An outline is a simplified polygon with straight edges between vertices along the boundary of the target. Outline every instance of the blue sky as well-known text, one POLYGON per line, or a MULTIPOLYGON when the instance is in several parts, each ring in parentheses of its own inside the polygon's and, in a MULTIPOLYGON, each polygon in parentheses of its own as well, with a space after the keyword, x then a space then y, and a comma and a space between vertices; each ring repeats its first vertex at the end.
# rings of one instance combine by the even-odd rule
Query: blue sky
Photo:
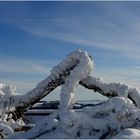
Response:
MULTIPOLYGON (((80 48, 89 52, 93 58, 95 63, 95 67, 93 75, 101 77, 108 82, 119 82, 128 84, 138 88, 140 88, 140 2, 94 2, 96 1, 88 2, 79 1, 75 2, 34 2, 4 2, 0 1, 0 81, 9 84, 15 84, 17 88, 17 92, 22 94, 30 90, 41 80, 48 76, 51 68, 59 63, 70 52, 80 48)), ((82 88, 78 88, 77 98, 80 99, 90 98, 91 99, 96 97, 101 99, 101 96, 97 94, 93 94, 91 91, 85 90, 82 88)), ((57 99, 59 95, 59 88, 53 94, 49 95, 48 99, 57 99)))

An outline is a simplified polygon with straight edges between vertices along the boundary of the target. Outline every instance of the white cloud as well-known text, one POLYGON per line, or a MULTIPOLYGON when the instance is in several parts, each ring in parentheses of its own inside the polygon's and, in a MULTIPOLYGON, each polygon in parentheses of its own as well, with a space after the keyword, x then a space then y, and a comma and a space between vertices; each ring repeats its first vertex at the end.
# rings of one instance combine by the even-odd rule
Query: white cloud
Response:
POLYGON ((109 82, 122 83, 127 84, 133 87, 140 89, 140 68, 136 66, 136 67, 120 68, 118 68, 114 69, 116 68, 111 69, 113 68, 99 69, 95 69, 97 70, 94 74, 98 77, 100 77, 104 79, 105 81, 109 82))
POLYGON ((3 83, 9 85, 15 85, 16 87, 16 93, 19 94, 24 94, 33 89, 37 83, 37 80, 33 80, 29 79, 31 80, 27 79, 27 82, 25 79, 24 81, 21 79, 17 80, 17 79, 4 78, 0 78, 0 83, 3 83))
POLYGON ((24 58, 26 59, 18 58, 15 57, 3 56, 1 53, 0 58, 0 82, 2 83, 14 85, 17 87, 17 93, 24 94, 33 89, 38 82, 46 78, 50 73, 50 71, 54 65, 58 64, 58 61, 51 60, 49 61, 42 60, 28 59, 24 58), (6 73, 6 75, 3 79, 3 74, 5 75, 6 73), (31 77, 31 74, 35 74, 33 75, 31 77), (17 74, 18 72, 18 76, 17 74))
POLYGON ((35 74, 49 74, 52 66, 58 62, 54 61, 48 61, 27 59, 16 58, 12 58, 8 57, 5 56, 5 57, 0 58, 0 72, 5 72, 16 73, 20 73, 35 74))
MULTIPOLYGON (((58 18, 56 15, 57 18, 48 19, 42 16, 44 18, 30 19, 15 20, 10 21, 15 24, 21 29, 33 35, 44 38, 49 38, 67 42, 70 43, 93 48, 99 48, 105 50, 109 50, 114 51, 114 57, 120 57, 119 53, 123 55, 127 58, 130 58, 138 63, 139 63, 140 57, 140 25, 139 12, 135 13, 134 9, 128 7, 123 4, 114 4, 113 1, 111 6, 111 4, 103 6, 104 12, 99 14, 95 12, 96 13, 87 13, 83 16, 84 11, 81 11, 82 14, 80 15, 75 14, 74 18, 67 16, 62 16, 62 18, 58 18)), ((17 60, 12 59, 12 62, 9 58, 9 60, 0 60, 0 71, 10 72, 29 73, 49 73, 51 66, 46 64, 53 62, 46 62, 31 60, 17 60)), ((106 69, 103 67, 98 71, 98 75, 108 81, 117 82, 127 83, 135 87, 139 87, 140 83, 139 76, 140 78, 140 71, 138 67, 136 68, 132 67, 126 68, 122 68, 119 65, 118 69, 112 69, 110 68, 106 69)), ((44 15, 46 14, 46 11, 43 11, 44 15)), ((58 64, 56 62, 54 65, 58 64)), ((108 55, 110 54, 105 54, 108 55)))
POLYGON ((37 21, 33 21, 29 19, 22 21, 16 21, 20 23, 16 23, 21 29, 31 34, 44 38, 49 38, 63 41, 71 43, 88 47, 106 49, 119 52, 119 53, 124 54, 125 57, 127 57, 140 60, 140 55, 139 57, 140 49, 138 46, 140 45, 140 21, 138 17, 133 13, 126 8, 127 7, 117 6, 119 7, 108 8, 104 19, 103 14, 102 16, 97 18, 96 16, 92 18, 92 15, 87 15, 87 19, 83 20, 80 17, 76 19, 68 19, 65 17, 61 19, 38 19, 37 21), (119 8, 119 10, 115 10, 115 8, 119 8), (112 18, 108 17, 109 14, 112 18))

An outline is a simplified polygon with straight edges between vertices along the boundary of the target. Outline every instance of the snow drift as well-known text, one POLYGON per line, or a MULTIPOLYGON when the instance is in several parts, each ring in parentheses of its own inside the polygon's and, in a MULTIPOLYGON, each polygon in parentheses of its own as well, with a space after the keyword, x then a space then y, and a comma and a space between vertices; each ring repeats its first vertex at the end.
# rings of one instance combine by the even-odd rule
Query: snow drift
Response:
POLYGON ((51 73, 49 77, 42 81, 31 91, 24 95, 20 96, 14 95, 15 87, 11 86, 7 86, 2 84, 0 86, 0 102, 1 106, 0 111, 1 111, 0 130, 1 138, 7 137, 16 139, 18 138, 33 139, 44 138, 48 139, 53 138, 53 139, 60 138, 58 139, 67 138, 93 138, 99 139, 106 138, 140 138, 139 128, 140 126, 140 91, 127 85, 118 83, 107 83, 99 78, 93 77, 91 75, 94 67, 94 63, 88 53, 80 50, 70 53, 62 62, 52 69, 51 73), (59 109, 48 116, 43 120, 39 122, 33 127, 25 131, 22 127, 27 125, 20 119, 22 113, 26 110, 31 106, 51 92, 55 87, 62 85, 60 96, 60 102, 59 109), (75 101, 75 95, 76 89, 79 84, 87 88, 98 92, 108 97, 108 100, 102 103, 92 106, 82 108, 80 112, 76 112, 73 108, 75 101), (18 132, 14 130, 18 130, 16 129, 23 131, 18 132), (16 118, 12 117, 16 115, 16 118))

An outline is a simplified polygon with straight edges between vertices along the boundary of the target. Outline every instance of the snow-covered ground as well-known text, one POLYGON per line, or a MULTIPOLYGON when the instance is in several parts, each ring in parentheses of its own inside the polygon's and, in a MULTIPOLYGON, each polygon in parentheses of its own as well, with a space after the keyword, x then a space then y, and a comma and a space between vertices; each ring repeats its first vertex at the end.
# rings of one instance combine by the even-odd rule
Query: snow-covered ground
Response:
MULTIPOLYGON (((0 85, 0 102, 1 106, 0 109, 1 113, 0 128, 1 138, 8 137, 6 138, 20 139, 18 138, 31 139, 38 139, 42 138, 49 139, 63 139, 67 138, 78 139, 88 138, 93 139, 105 139, 109 138, 111 139, 122 138, 120 139, 129 138, 135 138, 140 139, 140 91, 124 84, 116 83, 107 83, 99 78, 95 78, 91 76, 94 68, 94 63, 87 52, 79 50, 71 53, 67 56, 65 60, 57 66, 52 69, 51 74, 48 78, 42 81, 37 85, 35 89, 28 93, 24 96, 14 96, 15 87, 11 86, 7 86, 3 84, 0 85), (13 111, 17 108, 20 103, 20 107, 26 102, 26 98, 28 103, 33 102, 34 97, 40 97, 42 92, 45 92, 46 87, 51 80, 59 79, 66 69, 70 70, 69 74, 63 75, 64 84, 62 86, 60 96, 60 103, 58 109, 54 110, 51 114, 43 118, 37 117, 38 120, 35 125, 32 125, 32 128, 27 131, 23 130, 18 132, 14 129, 20 128, 26 124, 21 120, 15 120, 9 116, 9 112, 13 111), (87 106, 83 107, 80 111, 76 111, 73 109, 75 102, 75 93, 80 81, 82 81, 81 84, 88 88, 93 89, 110 98, 105 101, 94 106, 87 106)), ((45 93, 43 93, 44 97, 45 93)))

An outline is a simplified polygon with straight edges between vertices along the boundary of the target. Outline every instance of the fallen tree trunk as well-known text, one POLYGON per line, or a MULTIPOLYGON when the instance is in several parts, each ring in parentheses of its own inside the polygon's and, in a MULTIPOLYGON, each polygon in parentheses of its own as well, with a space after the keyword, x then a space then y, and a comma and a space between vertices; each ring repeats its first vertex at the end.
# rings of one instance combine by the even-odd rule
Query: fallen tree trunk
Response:
MULTIPOLYGON (((122 128, 120 129, 135 126, 139 122, 139 118, 140 98, 140 93, 138 89, 132 88, 126 85, 118 83, 109 83, 109 84, 105 82, 99 78, 91 77, 93 76, 88 76, 92 70, 92 63, 90 58, 88 54, 85 52, 78 51, 80 52, 74 52, 69 55, 65 60, 54 68, 53 68, 49 77, 42 81, 31 91, 26 94, 21 96, 13 95, 10 93, 15 89, 12 89, 10 85, 6 87, 2 85, 0 86, 1 92, 0 90, 0 95, 1 120, 4 120, 1 128, 5 128, 5 131, 1 133, 9 131, 9 135, 11 135, 16 131, 20 130, 25 129, 23 124, 15 128, 16 121, 11 123, 10 118, 11 120, 10 114, 9 119, 6 115, 10 113, 11 110, 14 115, 14 120, 18 120, 27 109, 32 106, 46 96, 53 90, 58 86, 62 85, 65 81, 65 83, 62 88, 61 93, 61 103, 59 107, 59 112, 56 111, 53 115, 56 115, 56 118, 51 120, 51 118, 46 121, 50 124, 44 123, 47 127, 45 134, 46 133, 50 132, 57 128, 60 123, 63 130, 71 136, 71 132, 75 132, 76 136, 82 137, 83 131, 87 130, 92 121, 91 118, 95 119, 93 126, 91 126, 94 134, 105 128, 100 135, 99 138, 105 138, 110 136, 110 128, 114 133, 114 126, 117 126, 115 129, 122 128), (105 96, 109 97, 120 96, 119 98, 110 99, 104 103, 98 105, 92 108, 85 108, 85 114, 79 113, 79 115, 70 110, 74 103, 74 92, 78 85, 79 84, 85 87, 100 93, 105 96), (108 118, 108 121, 103 125, 98 122, 103 122, 104 122, 103 117, 108 118), (98 127, 97 123, 99 123, 101 127, 98 127), (115 119, 111 121, 111 125, 110 122, 111 118, 115 119), (79 131, 74 131, 78 129, 76 128, 80 128, 79 131), (2 114, 4 114, 4 118, 2 118, 2 114), (119 121, 120 125, 118 126, 117 125, 119 121), (121 110, 124 108, 125 106, 125 110, 121 110), (83 122, 77 122, 80 120, 83 122), (87 118, 89 120, 87 123, 87 118), (114 125, 114 121, 116 124, 114 125), (14 124, 12 127, 12 123, 14 124), (51 125, 54 124, 55 126, 51 125)), ((41 126, 44 122, 40 125, 41 127, 41 131, 39 127, 37 131, 33 129, 35 137, 36 138, 45 133, 41 126), (39 130, 40 132, 36 137, 36 132, 39 130)), ((29 136, 32 134, 29 131, 29 136)))
POLYGON ((130 99, 139 109, 140 107, 140 91, 138 89, 130 87, 130 86, 124 84, 118 83, 107 83, 102 80, 99 78, 94 77, 90 76, 88 76, 88 77, 81 80, 79 84, 85 87, 86 88, 93 90, 95 92, 97 92, 109 98, 118 96, 122 97, 126 97, 130 99))
MULTIPOLYGON (((88 77, 83 79, 78 83, 83 86, 85 86, 84 87, 92 90, 95 92, 97 92, 109 98, 118 96, 122 97, 126 97, 130 99, 136 106, 140 108, 140 92, 138 89, 129 87, 128 85, 117 83, 107 83, 100 79, 95 77, 90 76, 88 77)), ((76 67, 79 62, 77 61, 76 61, 72 63, 71 67, 69 67, 62 72, 57 78, 53 79, 50 78, 52 77, 56 77, 53 75, 49 76, 47 79, 43 81, 44 83, 44 85, 40 91, 39 90, 38 94, 34 94, 38 91, 38 86, 30 92, 29 91, 26 95, 22 95, 24 96, 23 99, 18 100, 20 101, 17 107, 16 108, 16 114, 18 114, 18 118, 30 107, 46 96, 58 86, 62 85, 64 82, 66 78, 70 73, 71 70, 75 67, 76 67), (49 78, 50 82, 46 82, 44 81, 48 81, 49 78), (29 100, 24 100, 26 98, 29 100), (29 97, 33 97, 34 98, 29 98, 29 97)))
MULTIPOLYGON (((52 70, 50 76, 49 76, 44 80, 39 83, 33 90, 24 95, 20 96, 15 96, 15 98, 13 102, 15 109, 14 114, 15 118, 14 119, 16 120, 21 117, 26 110, 30 107, 32 106, 46 96, 57 87, 63 84, 65 80, 65 78, 69 75, 71 70, 79 64, 80 60, 81 59, 75 59, 75 55, 79 52, 74 52, 67 56, 67 58, 55 67, 52 70)), ((81 53, 80 51, 79 53, 81 53)))
MULTIPOLYGON (((31 91, 24 95, 20 96, 15 96, 15 97, 12 102, 13 103, 14 103, 15 110, 14 113, 16 117, 15 120, 21 117, 24 112, 30 107, 32 106, 46 96, 57 87, 61 85, 65 82, 66 77, 70 74, 71 70, 73 70, 80 62, 80 58, 81 57, 77 58, 74 56, 78 53, 83 53, 81 52, 73 52, 63 61, 54 68, 53 68, 49 77, 42 81, 31 91)), ((81 85, 85 87, 101 94, 107 97, 113 97, 117 96, 126 97, 133 101, 133 102, 136 106, 140 108, 140 93, 138 89, 132 88, 126 85, 118 83, 109 83, 109 84, 105 82, 99 78, 88 76, 88 77, 83 79, 78 83, 81 85)))

